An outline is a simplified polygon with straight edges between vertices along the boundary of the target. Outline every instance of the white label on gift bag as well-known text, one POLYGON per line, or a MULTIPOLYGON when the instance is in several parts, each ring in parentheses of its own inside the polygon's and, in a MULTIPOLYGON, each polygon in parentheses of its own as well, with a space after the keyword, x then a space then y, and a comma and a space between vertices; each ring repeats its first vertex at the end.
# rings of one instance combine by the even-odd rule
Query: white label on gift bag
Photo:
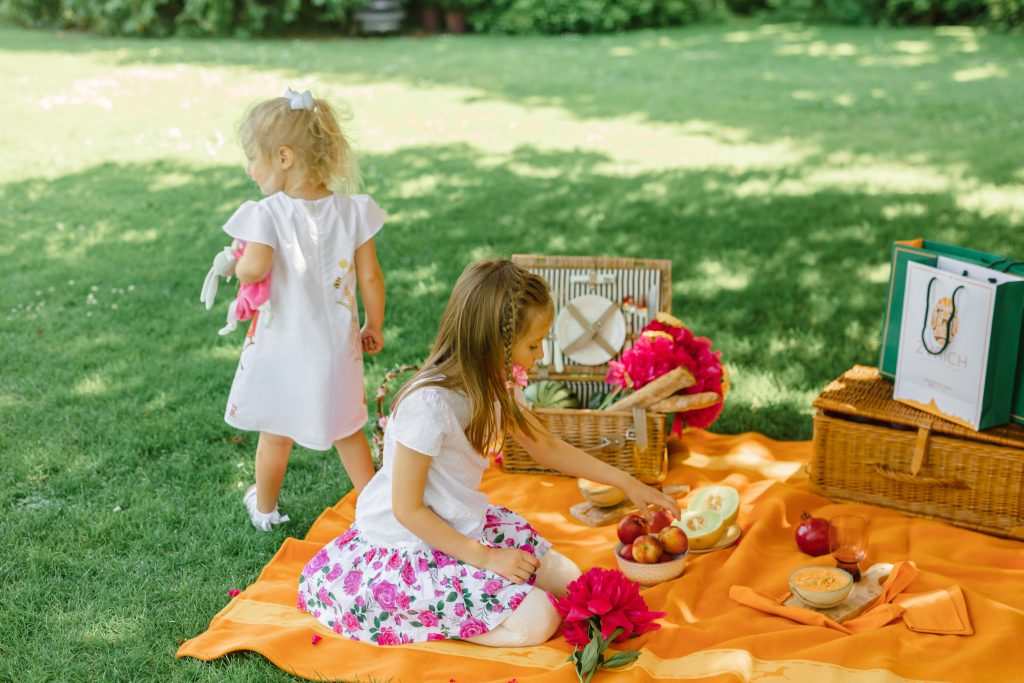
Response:
POLYGON ((908 263, 902 323, 894 391, 895 398, 974 429, 978 429, 982 413, 996 292, 996 283, 961 275, 961 262, 946 259, 942 269, 914 262, 908 263))

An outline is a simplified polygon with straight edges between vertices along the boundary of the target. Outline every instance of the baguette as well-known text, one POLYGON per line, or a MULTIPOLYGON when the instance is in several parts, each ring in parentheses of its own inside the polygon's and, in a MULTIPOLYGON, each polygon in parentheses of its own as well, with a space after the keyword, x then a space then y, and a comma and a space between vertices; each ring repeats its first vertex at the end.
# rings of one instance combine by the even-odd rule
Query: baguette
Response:
POLYGON ((692 386, 696 381, 693 375, 684 367, 678 367, 657 378, 631 394, 610 405, 607 409, 613 411, 621 411, 648 407, 671 396, 679 390, 692 386))

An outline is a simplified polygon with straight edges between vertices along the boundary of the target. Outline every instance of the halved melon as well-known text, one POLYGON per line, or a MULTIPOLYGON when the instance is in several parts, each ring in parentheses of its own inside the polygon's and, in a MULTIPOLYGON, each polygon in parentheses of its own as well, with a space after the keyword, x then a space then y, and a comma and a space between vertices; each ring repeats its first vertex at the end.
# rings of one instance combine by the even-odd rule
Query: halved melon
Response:
POLYGON ((728 526, 723 524, 721 516, 715 510, 697 510, 684 512, 679 519, 672 522, 674 526, 681 528, 687 536, 689 550, 702 550, 712 547, 723 535, 728 526))
POLYGON ((625 500, 626 496, 625 492, 619 488, 580 478, 578 481, 579 488, 583 496, 594 505, 600 507, 612 507, 617 505, 625 500))
POLYGON ((724 528, 727 529, 734 524, 738 516, 740 499, 736 489, 726 485, 715 485, 704 487, 696 491, 687 505, 688 511, 713 510, 721 516, 724 528))

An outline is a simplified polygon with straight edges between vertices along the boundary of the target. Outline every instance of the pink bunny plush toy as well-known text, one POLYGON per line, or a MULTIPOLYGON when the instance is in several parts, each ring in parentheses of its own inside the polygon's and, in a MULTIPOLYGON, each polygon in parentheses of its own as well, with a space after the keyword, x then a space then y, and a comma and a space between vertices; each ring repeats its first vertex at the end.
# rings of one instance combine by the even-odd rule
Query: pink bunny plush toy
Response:
MULTIPOLYGON (((271 275, 269 274, 262 280, 255 283, 242 283, 239 288, 238 296, 228 305, 227 324, 219 331, 219 335, 225 335, 235 330, 239 321, 249 320, 259 313, 263 320, 263 324, 269 324, 271 315, 270 297, 271 275)), ((218 289, 218 277, 223 277, 228 281, 234 276, 236 263, 245 251, 246 242, 235 238, 230 247, 226 247, 214 258, 212 266, 206 277, 200 299, 208 310, 212 308, 218 289)))

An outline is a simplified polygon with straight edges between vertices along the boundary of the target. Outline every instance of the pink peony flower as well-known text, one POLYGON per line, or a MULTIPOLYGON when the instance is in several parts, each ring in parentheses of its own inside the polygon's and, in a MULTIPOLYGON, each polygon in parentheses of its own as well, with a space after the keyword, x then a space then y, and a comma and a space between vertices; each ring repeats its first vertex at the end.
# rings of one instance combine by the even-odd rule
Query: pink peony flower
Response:
POLYGON ((311 643, 312 645, 316 645, 323 638, 318 634, 313 634, 312 638, 311 639, 311 643))
POLYGON ((568 585, 566 595, 561 598, 548 597, 565 622, 565 634, 568 643, 584 648, 590 640, 589 627, 591 620, 597 619, 602 637, 606 639, 619 627, 623 630, 615 639, 615 643, 661 627, 653 620, 664 616, 665 612, 651 612, 640 594, 638 584, 629 580, 619 571, 593 567, 568 585))
MULTIPOLYGON (((632 348, 623 353, 620 361, 611 361, 605 379, 606 383, 626 388, 638 389, 664 374, 678 367, 684 367, 694 375, 695 383, 681 392, 686 395, 705 392, 713 392, 722 395, 722 381, 723 373, 720 353, 712 351, 712 342, 704 337, 695 337, 679 320, 664 314, 659 314, 657 319, 646 326, 632 348)), ((680 433, 685 426, 696 428, 706 428, 716 420, 722 411, 723 402, 719 401, 709 407, 680 412, 673 425, 673 433, 680 433)))
POLYGON ((239 595, 242 592, 238 589, 229 589, 227 593, 230 597, 234 597, 239 595))

